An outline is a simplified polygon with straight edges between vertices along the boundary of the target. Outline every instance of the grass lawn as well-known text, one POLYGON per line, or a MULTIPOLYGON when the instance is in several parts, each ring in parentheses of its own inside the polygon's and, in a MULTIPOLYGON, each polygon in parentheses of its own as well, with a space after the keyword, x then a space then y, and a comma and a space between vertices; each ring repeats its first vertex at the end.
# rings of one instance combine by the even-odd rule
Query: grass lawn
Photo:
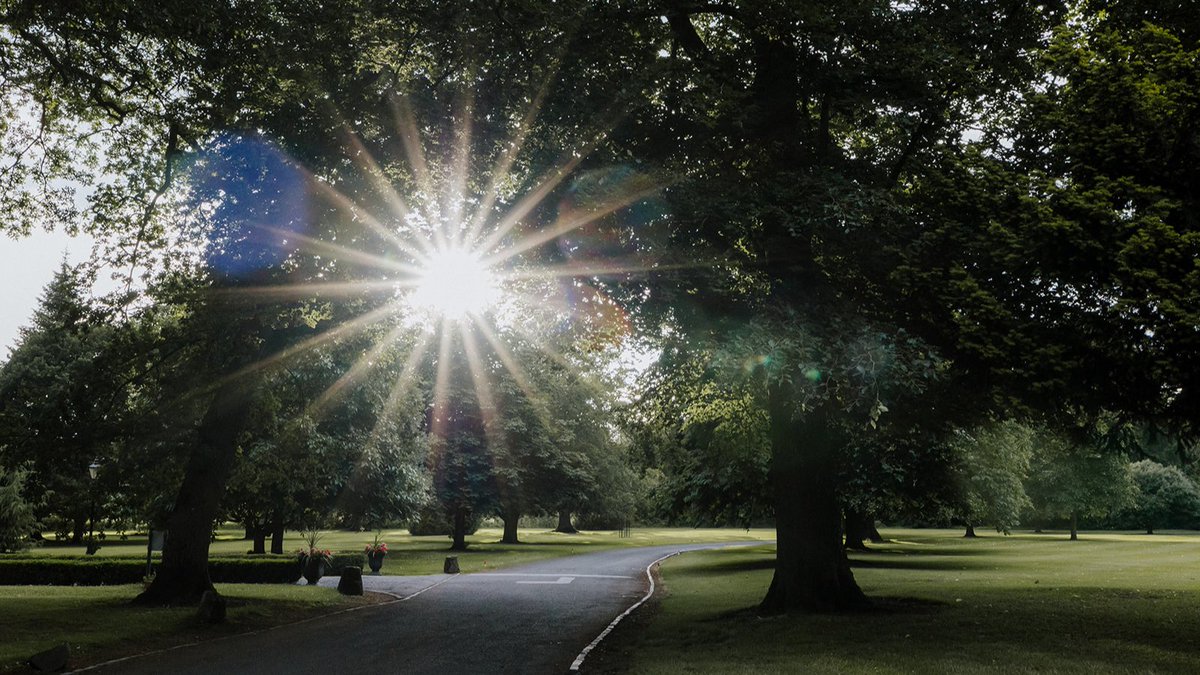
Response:
MULTIPOLYGON (((402 529, 383 531, 383 538, 391 549, 382 570, 383 574, 404 575, 441 574, 446 555, 458 555, 462 572, 468 573, 502 568, 551 558, 619 547, 685 543, 758 540, 771 541, 775 537, 772 529, 634 528, 628 537, 620 537, 616 531, 581 532, 572 536, 542 529, 523 529, 519 531, 520 545, 499 544, 501 529, 482 528, 467 538, 469 545, 467 552, 449 552, 450 539, 445 536, 414 537, 402 529)), ((359 552, 375 537, 373 532, 326 531, 321 534, 319 545, 336 551, 359 552)), ((144 536, 121 541, 111 532, 97 555, 101 557, 145 557, 146 540, 144 536)), ((241 538, 242 531, 223 528, 209 550, 211 555, 243 555, 250 549, 250 542, 241 538)), ((28 550, 30 555, 84 555, 84 546, 49 545, 28 550)), ((287 532, 284 549, 291 553, 304 544, 299 532, 287 532)))
POLYGON ((218 591, 229 600, 227 623, 215 626, 201 625, 194 620, 195 608, 149 608, 129 606, 129 600, 141 589, 140 585, 83 587, 0 586, 0 672, 29 672, 21 663, 33 654, 66 641, 71 647, 73 667, 165 647, 228 635, 280 624, 379 601, 379 596, 346 597, 329 588, 281 585, 217 584, 218 591))
MULTIPOLYGON (((0 673, 15 669, 31 655, 65 641, 71 645, 73 667, 121 656, 289 622, 376 600, 369 598, 342 598, 333 589, 285 585, 218 584, 218 590, 230 600, 228 624, 217 626, 198 626, 194 621, 194 608, 148 609, 127 605, 141 589, 140 585, 92 587, 0 586, 0 673)), ((521 545, 499 545, 500 530, 482 529, 469 538, 469 551, 457 553, 462 571, 468 573, 506 567, 539 560, 619 547, 701 542, 773 540, 774 530, 657 528, 633 530, 628 538, 609 531, 567 535, 541 530, 521 530, 521 545)), ((445 537, 413 537, 403 530, 383 532, 391 551, 382 570, 386 573, 411 575, 440 574, 450 541, 445 537)), ((373 533, 324 532, 319 544, 337 551, 359 551, 373 539, 373 533)), ((145 537, 122 541, 111 535, 97 556, 145 558, 145 537)), ((210 549, 213 555, 245 554, 250 544, 232 529, 221 531, 210 549)), ((31 549, 29 555, 83 555, 83 547, 53 545, 31 549)), ((289 533, 284 550, 293 551, 302 545, 299 533, 289 533)))
POLYGON ((773 546, 691 553, 669 560, 661 569, 667 591, 658 610, 637 635, 625 638, 631 673, 863 673, 1060 672, 1065 673, 1200 672, 1200 535, 1085 534, 1077 543, 1057 535, 984 536, 974 541, 961 538, 961 531, 884 530, 891 542, 852 556, 857 581, 880 607, 865 613, 758 618, 753 610, 768 586, 772 572, 773 546))

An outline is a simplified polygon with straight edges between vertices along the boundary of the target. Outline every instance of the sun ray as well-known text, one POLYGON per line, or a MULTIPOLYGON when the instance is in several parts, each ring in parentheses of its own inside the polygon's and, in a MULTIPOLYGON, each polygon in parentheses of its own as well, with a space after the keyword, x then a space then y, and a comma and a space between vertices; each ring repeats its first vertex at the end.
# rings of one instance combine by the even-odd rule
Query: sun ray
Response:
POLYGON ((504 216, 496 225, 491 233, 477 248, 482 251, 489 251, 502 242, 509 232, 554 190, 559 186, 566 177, 604 141, 615 126, 626 113, 616 105, 610 108, 598 130, 592 137, 560 155, 555 167, 541 175, 536 182, 536 187, 524 195, 504 216))
POLYGON ((477 327, 503 366, 510 374, 520 390, 531 402, 535 402, 533 406, 535 414, 543 425, 550 429, 551 423, 548 414, 541 405, 535 403, 546 400, 532 384, 512 354, 490 327, 479 323, 477 327))
POLYGON ((359 137, 345 122, 342 128, 344 136, 354 151, 353 159, 369 178, 372 184, 383 196, 398 217, 402 219, 409 213, 410 209, 408 205, 392 184, 384 178, 384 171, 359 137))
POLYGON ((386 350, 394 346, 397 340, 406 332, 407 328, 401 324, 394 327, 382 338, 376 342, 368 352, 356 360, 353 365, 315 400, 308 407, 306 412, 315 418, 321 416, 327 409, 328 405, 336 400, 349 385, 355 384, 376 365, 386 350))
POLYGON ((406 359, 404 365, 389 391, 388 398, 383 409, 377 419, 371 435, 371 442, 377 441, 382 426, 399 406, 401 398, 408 392, 414 381, 417 368, 433 339, 434 334, 430 332, 423 332, 406 359))
POLYGON ((584 151, 569 153, 564 161, 557 163, 555 168, 540 177, 536 188, 524 195, 502 218, 493 229, 491 233, 477 248, 483 251, 489 251, 502 242, 509 232, 554 190, 583 160, 596 145, 590 145, 584 151))
POLYGON ((214 385, 215 389, 229 382, 278 365, 298 355, 382 320, 397 310, 393 302, 365 313, 257 361, 221 378, 214 385))
POLYGON ((484 262, 489 265, 495 265, 536 247, 625 207, 660 192, 667 184, 656 184, 650 187, 632 192, 615 199, 597 209, 562 220, 547 228, 529 235, 494 253, 485 258, 484 262))
POLYGON ((496 425, 496 418, 497 412, 495 400, 483 361, 480 354, 474 337, 469 331, 467 325, 459 324, 459 331, 472 380, 476 399, 483 421, 484 433, 490 447, 494 445, 499 441, 496 425))
POLYGON ((508 270, 496 274, 497 279, 501 281, 548 280, 555 279, 611 276, 694 268, 714 264, 701 262, 670 264, 663 264, 657 261, 639 262, 599 263, 590 262, 584 263, 569 263, 553 265, 540 265, 536 267, 508 270))
POLYGON ((449 183, 444 191, 442 211, 444 217, 442 225, 453 229, 447 233, 451 247, 461 247, 463 234, 461 224, 462 213, 464 205, 469 163, 472 152, 472 143, 474 131, 471 120, 474 112, 474 88, 468 87, 463 92, 458 106, 457 123, 449 183))
MULTIPOLYGON (((416 120, 407 98, 401 95, 389 96, 389 102, 410 167, 413 172, 417 188, 426 199, 430 199, 435 192, 432 178, 428 165, 416 120)), ((421 214, 427 222, 434 223, 436 219, 431 211, 429 203, 420 203, 421 214)), ((433 229, 434 243, 441 248, 447 244, 438 227, 433 229)))
POLYGON ((287 300, 314 297, 357 297, 375 292, 383 292, 394 293, 398 285, 411 284, 411 281, 380 280, 374 281, 325 282, 305 282, 292 284, 223 288, 210 291, 213 296, 225 296, 250 302, 260 300, 287 300))
POLYGON ((491 173, 488 184, 482 195, 482 200, 468 226, 464 241, 469 243, 475 241, 488 217, 498 198, 497 190, 500 180, 507 178, 540 112, 550 88, 561 64, 561 53, 554 59, 546 75, 517 126, 513 137, 506 146, 491 173))
POLYGON ((396 261, 301 234, 285 230, 267 227, 267 230, 293 238, 309 247, 311 251, 330 253, 336 260, 360 263, 368 267, 399 272, 414 276, 420 274, 421 268, 411 264, 396 261))
POLYGON ((450 386, 450 366, 451 338, 448 319, 443 321, 439 331, 439 346, 437 360, 437 369, 435 377, 432 405, 431 431, 435 437, 444 438, 446 429, 447 404, 450 386))
POLYGON ((333 206, 348 212, 356 218, 361 220, 368 228, 382 239, 408 255, 417 255, 420 251, 405 240, 400 238, 394 231, 386 226, 377 218, 335 187, 320 177, 314 174, 305 167, 299 166, 300 170, 304 172, 308 180, 307 185, 329 201, 333 206))

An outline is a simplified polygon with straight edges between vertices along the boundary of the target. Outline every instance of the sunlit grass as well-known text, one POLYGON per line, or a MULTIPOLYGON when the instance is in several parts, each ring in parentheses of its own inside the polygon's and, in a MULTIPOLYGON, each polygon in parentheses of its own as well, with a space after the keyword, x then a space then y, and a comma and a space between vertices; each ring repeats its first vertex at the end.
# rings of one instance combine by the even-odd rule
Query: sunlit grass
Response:
POLYGON ((213 626, 197 624, 193 607, 165 608, 134 607, 128 603, 142 588, 138 585, 77 587, 0 586, 0 672, 25 671, 20 664, 34 654, 64 642, 70 645, 73 667, 174 645, 208 639, 298 620, 377 601, 379 596, 345 597, 330 588, 282 585, 217 584, 218 591, 229 600, 227 623, 213 626))
POLYGON ((894 542, 853 557, 857 581, 880 605, 875 612, 759 619, 753 611, 768 586, 772 572, 773 546, 694 553, 672 559, 662 567, 667 592, 659 612, 626 648, 636 673, 672 673, 1063 672, 1068 673, 1195 672, 1200 662, 1200 611, 1200 535, 1087 534, 1077 543, 1058 535, 987 536, 968 541, 957 531, 884 530, 894 542))
MULTIPOLYGON (((0 586, 0 672, 14 667, 32 654, 65 641, 71 644, 76 665, 271 625, 322 614, 369 600, 341 598, 333 589, 308 586, 219 584, 217 589, 232 600, 228 625, 213 627, 197 626, 193 608, 148 609, 129 606, 129 601, 141 590, 141 586, 69 587, 0 586)), ((627 538, 614 531, 581 532, 570 536, 541 529, 520 530, 521 545, 498 544, 502 531, 487 527, 468 537, 469 551, 451 553, 447 536, 412 537, 406 530, 385 530, 381 535, 391 551, 384 565, 383 573, 410 575, 441 574, 445 555, 457 555, 464 573, 487 571, 536 561, 621 547, 773 539, 773 530, 661 528, 633 529, 627 538)), ((324 531, 319 545, 343 552, 357 552, 373 540, 374 532, 324 531)), ((143 536, 121 541, 111 532, 99 557, 144 558, 146 541, 143 536)), ((223 528, 211 548, 212 556, 244 555, 251 544, 236 529, 223 528)), ((29 554, 44 556, 84 554, 82 546, 51 546, 32 549, 29 554)), ((302 545, 301 534, 288 531, 284 550, 293 551, 302 545)))
MULTIPOLYGON (((384 530, 381 537, 391 549, 382 570, 384 574, 403 575, 440 574, 446 555, 458 555, 463 573, 484 571, 563 556, 620 547, 724 541, 772 540, 775 532, 767 529, 633 528, 627 538, 614 531, 592 531, 569 535, 542 529, 521 529, 519 533, 520 545, 499 544, 503 531, 493 528, 482 528, 467 538, 469 549, 464 552, 449 552, 450 539, 445 536, 413 536, 403 529, 384 530)), ((331 530, 320 533, 319 545, 337 552, 361 552, 373 539, 375 533, 331 530)), ((210 556, 245 555, 252 543, 242 538, 241 530, 224 528, 210 547, 210 556)), ((145 537, 134 537, 122 542, 111 533, 97 556, 114 557, 145 557, 145 537)), ((29 550, 32 555, 84 555, 83 546, 50 546, 29 550)), ((284 552, 291 553, 302 547, 301 533, 288 531, 284 541, 284 552)))

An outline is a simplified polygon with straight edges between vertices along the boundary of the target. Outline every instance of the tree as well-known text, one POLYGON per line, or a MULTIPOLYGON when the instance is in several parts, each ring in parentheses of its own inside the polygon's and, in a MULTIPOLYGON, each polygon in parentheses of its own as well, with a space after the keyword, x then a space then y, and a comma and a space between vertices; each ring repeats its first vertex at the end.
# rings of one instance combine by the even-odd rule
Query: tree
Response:
POLYGON ((18 469, 7 469, 0 465, 0 553, 18 551, 28 546, 28 540, 36 524, 33 506, 27 499, 24 490, 29 471, 18 469))
POLYGON ((1120 526, 1144 528, 1147 534, 1152 534, 1156 528, 1193 528, 1200 516, 1200 490, 1178 467, 1166 466, 1150 460, 1141 460, 1129 466, 1136 489, 1132 501, 1116 514, 1114 519, 1120 526))
POLYGON ((1070 540, 1078 540, 1078 523, 1081 518, 1099 518, 1120 509, 1130 501, 1134 493, 1128 460, 1122 454, 1100 450, 1094 440, 1088 444, 1081 444, 1060 433, 1042 431, 1035 439, 1036 450, 1031 466, 1027 488, 1035 513, 1046 518, 1067 518, 1070 522, 1070 540))
POLYGON ((967 537, 975 537, 974 524, 986 524, 1005 534, 1019 524, 1021 515, 1031 504, 1023 484, 1028 474, 1032 452, 1033 433, 1031 429, 1013 421, 1006 421, 978 429, 971 433, 961 432, 956 442, 962 454, 966 485, 966 501, 962 516, 967 525, 967 537))
POLYGON ((122 373, 113 367, 111 349, 116 329, 87 298, 88 279, 84 273, 64 263, 45 289, 30 325, 20 331, 20 342, 0 371, 0 434, 5 440, 0 456, 9 466, 28 464, 32 472, 25 488, 27 496, 38 506, 37 516, 49 525, 55 520, 64 521, 74 543, 82 541, 92 486, 86 467, 109 453, 109 446, 119 434, 125 396, 122 373))
MULTIPOLYGON (((131 2, 107 13, 82 5, 23 0, 4 8, 4 89, 45 122, 22 137, 6 137, 7 198, 21 228, 37 211, 71 204, 41 172, 80 173, 53 152, 93 132, 116 139, 79 181, 106 186, 92 197, 91 227, 114 234, 117 262, 137 262, 181 231, 202 231, 214 292, 350 277, 356 264, 290 248, 306 239, 370 248, 369 214, 395 214, 394 195, 424 195, 421 172, 397 162, 390 103, 402 95, 437 120, 476 119, 473 135, 438 122, 408 132, 447 160, 436 165, 461 186, 444 204, 520 204, 522 194, 565 196, 561 175, 620 163, 652 167, 667 176, 663 214, 636 228, 640 189, 626 192, 626 209, 587 233, 603 255, 634 253, 641 278, 594 265, 586 283, 620 300, 646 335, 684 334, 697 348, 755 364, 733 380, 749 386, 766 414, 779 545, 776 572, 762 609, 840 609, 864 601, 841 550, 842 475, 862 430, 925 405, 936 381, 957 381, 981 408, 1125 413, 1185 424, 1194 417, 1195 357, 1194 207, 1194 60, 1172 35, 1192 25, 1175 12, 1152 14, 1179 27, 1131 29, 1124 9, 1117 29, 1072 17, 1043 50, 1063 7, 1056 3, 729 2, 725 3, 513 3, 496 12, 472 12, 457 4, 352 2, 317 6, 297 0, 228 7, 131 2), (177 181, 200 196, 181 229, 158 217, 177 181), (612 123, 591 119, 614 100, 630 109, 596 153, 578 138, 612 123), (507 163, 510 119, 525 119, 528 99, 543 113, 520 124, 525 160, 507 163), (285 162, 218 134, 227 129, 257 130, 241 138, 278 144, 285 162), (499 187, 477 178, 506 163, 515 170, 499 187), (329 194, 331 187, 344 199, 289 200, 282 196, 329 194), (362 149, 384 161, 353 169, 362 149), (303 164, 307 192, 286 176, 303 164), (192 162, 203 167, 184 179, 175 171, 192 162), (216 148, 232 161, 210 161, 204 149, 216 148)), ((183 480, 158 598, 180 598, 205 588, 203 543, 234 456, 252 382, 231 377, 302 338, 298 317, 281 306, 239 305, 217 294, 206 309, 212 322, 236 316, 202 370, 213 375, 195 453, 183 480)), ((522 210, 516 232, 556 232, 552 206, 522 210)), ((566 236, 549 261, 583 262, 566 236)))
POLYGON ((724 382, 705 371, 705 356, 687 348, 686 344, 668 345, 659 361, 645 377, 640 395, 627 412, 625 424, 643 468, 659 471, 663 478, 650 497, 657 518, 670 522, 747 527, 770 517, 770 498, 765 487, 770 457, 766 416, 747 384, 724 382))

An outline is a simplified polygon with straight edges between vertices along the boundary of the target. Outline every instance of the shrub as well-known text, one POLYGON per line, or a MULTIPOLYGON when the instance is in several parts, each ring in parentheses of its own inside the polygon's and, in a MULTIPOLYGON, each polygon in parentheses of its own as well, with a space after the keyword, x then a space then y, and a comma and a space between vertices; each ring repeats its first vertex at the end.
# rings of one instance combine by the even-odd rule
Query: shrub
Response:
MULTIPOLYGON (((136 558, 54 557, 38 557, 15 555, 0 556, 0 585, 110 585, 140 583, 145 576, 145 562, 136 558)), ((241 557, 212 558, 209 562, 210 577, 214 583, 293 583, 301 577, 300 562, 292 555, 241 557)), ((333 556, 328 574, 332 576, 340 575, 343 568, 350 566, 361 567, 364 563, 363 553, 340 553, 333 556)))

